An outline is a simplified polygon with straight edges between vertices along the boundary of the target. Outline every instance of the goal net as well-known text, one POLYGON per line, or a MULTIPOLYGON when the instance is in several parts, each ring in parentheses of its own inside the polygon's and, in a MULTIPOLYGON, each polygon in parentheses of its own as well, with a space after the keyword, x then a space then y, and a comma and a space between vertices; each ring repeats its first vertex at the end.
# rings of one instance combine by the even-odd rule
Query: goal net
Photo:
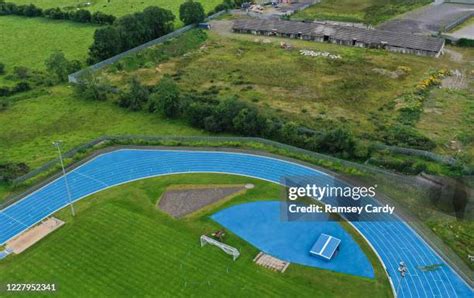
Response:
POLYGON ((226 244, 220 242, 207 236, 203 235, 200 238, 201 247, 205 246, 206 244, 210 244, 218 247, 226 253, 233 256, 233 260, 235 261, 240 255, 239 251, 235 248, 226 244))

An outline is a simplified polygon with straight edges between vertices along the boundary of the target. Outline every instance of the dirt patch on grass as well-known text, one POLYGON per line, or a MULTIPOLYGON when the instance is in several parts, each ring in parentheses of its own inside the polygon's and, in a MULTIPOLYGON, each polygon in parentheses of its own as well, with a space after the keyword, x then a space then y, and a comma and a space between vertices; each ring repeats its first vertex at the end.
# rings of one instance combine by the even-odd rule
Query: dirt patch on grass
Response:
POLYGON ((168 214, 176 218, 180 218, 199 210, 209 205, 211 205, 221 201, 229 199, 238 194, 243 193, 247 188, 243 185, 218 185, 196 186, 188 186, 177 186, 169 188, 166 191, 162 196, 158 203, 158 208, 168 214))

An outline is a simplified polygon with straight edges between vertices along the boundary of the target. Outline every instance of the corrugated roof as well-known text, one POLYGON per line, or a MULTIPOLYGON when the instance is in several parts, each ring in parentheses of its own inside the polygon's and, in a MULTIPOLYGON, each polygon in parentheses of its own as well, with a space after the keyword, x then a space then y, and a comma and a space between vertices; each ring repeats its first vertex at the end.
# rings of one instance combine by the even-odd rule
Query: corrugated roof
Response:
POLYGON ((292 21, 278 20, 246 19, 242 19, 234 21, 233 29, 238 30, 246 30, 273 31, 280 34, 300 34, 315 37, 322 37, 326 35, 334 39, 351 41, 355 39, 366 44, 380 44, 383 42, 390 46, 435 52, 439 52, 443 48, 444 40, 440 38, 388 31, 332 24, 308 23, 292 21))

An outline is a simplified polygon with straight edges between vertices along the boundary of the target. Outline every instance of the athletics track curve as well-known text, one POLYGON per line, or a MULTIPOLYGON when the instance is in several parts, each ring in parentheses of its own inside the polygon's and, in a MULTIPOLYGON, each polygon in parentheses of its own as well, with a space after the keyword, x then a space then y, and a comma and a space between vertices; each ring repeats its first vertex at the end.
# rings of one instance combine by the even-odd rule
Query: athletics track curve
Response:
MULTIPOLYGON (((323 185, 334 183, 334 178, 322 172, 300 164, 274 158, 256 155, 230 152, 170 150, 152 149, 119 149, 96 157, 69 172, 67 176, 74 202, 75 201, 110 187, 136 180, 157 176, 184 173, 224 173, 252 177, 280 184, 284 176, 312 176, 317 179, 316 183, 323 185)), ((353 222, 353 226, 368 240, 383 262, 395 288, 399 289, 398 297, 474 297, 474 291, 417 233, 401 220, 389 220, 376 222, 353 222), (410 270, 407 277, 403 279, 399 287, 398 264, 402 259, 410 270), (434 264, 443 264, 439 269, 428 272, 424 272, 415 268, 434 264)), ((64 178, 60 177, 13 204, 0 211, 0 246, 48 216, 67 206, 68 202, 64 178)))

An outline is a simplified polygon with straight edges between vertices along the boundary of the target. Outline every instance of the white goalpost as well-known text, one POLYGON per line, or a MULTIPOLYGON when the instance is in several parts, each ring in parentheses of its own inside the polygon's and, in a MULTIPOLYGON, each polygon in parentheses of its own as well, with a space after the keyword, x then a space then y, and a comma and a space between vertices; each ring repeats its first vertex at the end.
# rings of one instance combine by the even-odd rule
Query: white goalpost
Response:
POLYGON ((205 235, 202 235, 200 238, 201 247, 205 246, 206 244, 210 244, 218 247, 226 253, 233 256, 233 260, 235 261, 240 255, 239 251, 235 248, 226 244, 220 242, 205 235))

